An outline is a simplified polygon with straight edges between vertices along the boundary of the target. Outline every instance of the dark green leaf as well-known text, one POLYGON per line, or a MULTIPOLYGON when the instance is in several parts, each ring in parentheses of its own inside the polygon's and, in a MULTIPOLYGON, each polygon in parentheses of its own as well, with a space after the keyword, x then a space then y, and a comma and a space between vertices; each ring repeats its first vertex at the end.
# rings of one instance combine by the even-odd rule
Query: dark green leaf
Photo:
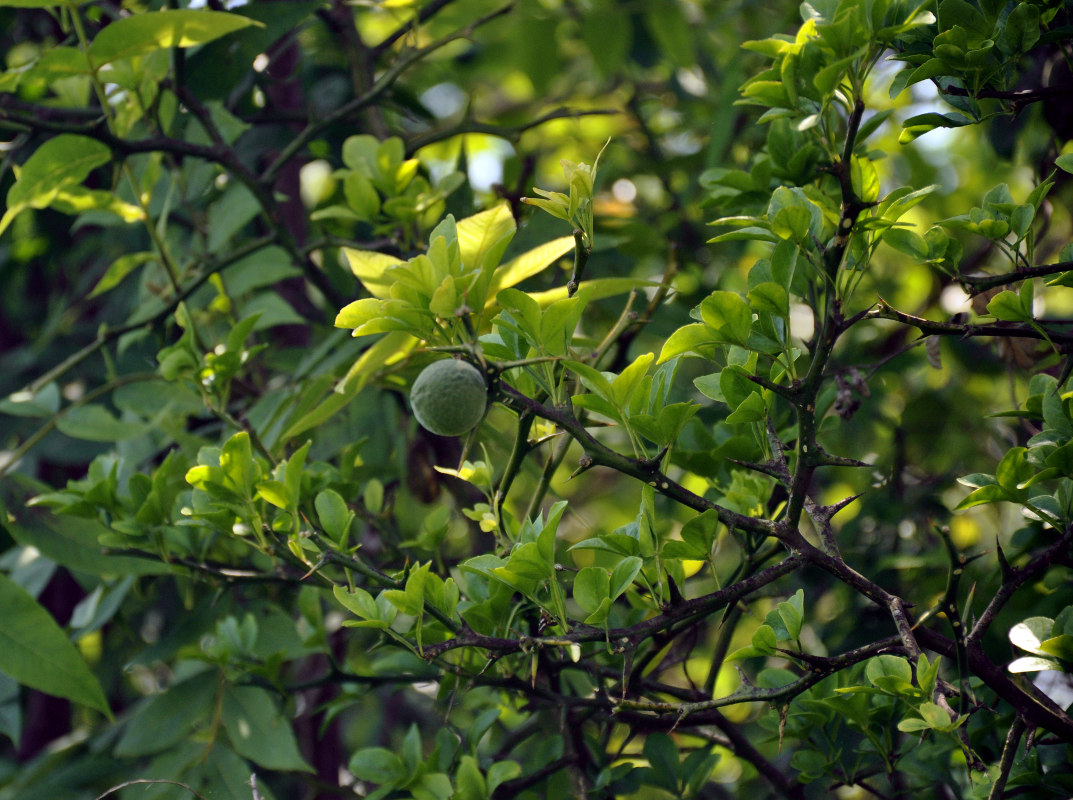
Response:
POLYGON ((20 586, 4 575, 0 575, 0 608, 4 609, 3 621, 0 625, 0 671, 26 686, 91 707, 110 717, 111 712, 101 686, 78 651, 46 610, 20 586))
POLYGON ((314 771, 300 755, 294 733, 286 716, 281 713, 266 690, 256 687, 241 686, 225 688, 222 707, 222 720, 233 747, 240 754, 266 769, 289 771, 314 771))

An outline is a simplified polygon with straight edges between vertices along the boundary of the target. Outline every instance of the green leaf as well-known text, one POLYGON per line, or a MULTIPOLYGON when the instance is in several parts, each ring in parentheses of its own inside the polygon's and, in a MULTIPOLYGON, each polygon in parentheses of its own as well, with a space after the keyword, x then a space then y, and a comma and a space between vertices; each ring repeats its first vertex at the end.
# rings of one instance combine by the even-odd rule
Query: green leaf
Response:
POLYGON ((749 373, 740 366, 731 364, 719 372, 719 388, 725 403, 733 409, 737 409, 750 395, 761 391, 760 387, 750 379, 749 373))
POLYGON ((1017 647, 1028 652, 1041 656, 1053 655, 1042 648, 1042 642, 1050 638, 1054 623, 1052 619, 1045 617, 1030 617, 1015 625, 1011 628, 1008 634, 1009 641, 1017 647))
POLYGON ((301 485, 307 457, 313 441, 308 441, 296 450, 287 461, 284 471, 284 481, 287 491, 296 506, 302 499, 301 485))
MULTIPOLYGON (((777 604, 777 611, 780 618, 790 639, 796 639, 800 634, 803 621, 803 617, 802 612, 798 603, 785 601, 777 604)), ((803 591, 799 589, 797 594, 803 599, 803 591)))
POLYGON ((754 80, 748 82, 742 89, 742 96, 753 103, 773 108, 791 108, 792 104, 784 86, 781 81, 754 80))
POLYGON ((634 394, 643 381, 649 367, 654 359, 654 353, 647 353, 639 356, 618 375, 611 381, 611 388, 615 405, 619 408, 626 408, 634 394))
POLYGON ((1069 173, 1073 173, 1073 153, 1069 153, 1058 156, 1054 162, 1057 167, 1069 173))
POLYGON ((681 767, 681 774, 686 781, 686 791, 683 796, 690 797, 697 797, 702 787, 709 782, 710 776, 720 760, 722 754, 718 752, 710 752, 704 749, 698 749, 687 756, 681 767))
POLYGON ((344 178, 344 195, 350 208, 363 220, 373 220, 379 212, 381 205, 379 195, 368 177, 354 170, 344 178))
POLYGON ((515 234, 516 225, 508 203, 503 202, 490 209, 456 222, 456 233, 463 264, 467 270, 475 269, 489 270, 498 265, 506 248, 515 234))
POLYGON ((701 354, 701 348, 708 348, 720 343, 719 338, 713 335, 712 330, 706 325, 702 323, 691 323, 676 329, 665 341, 656 364, 660 365, 679 355, 686 353, 701 354))
POLYGON ((784 318, 788 316, 789 302, 787 290, 781 285, 772 281, 766 281, 755 286, 748 292, 748 302, 752 309, 758 313, 765 312, 784 318))
POLYGON ((945 113, 930 112, 909 118, 903 124, 903 129, 899 137, 899 143, 904 144, 912 141, 920 136, 937 128, 954 128, 974 124, 973 120, 960 114, 954 113, 945 113))
POLYGON ((929 663, 926 655, 922 652, 918 659, 916 671, 917 684, 925 696, 932 696, 938 678, 939 670, 941 663, 941 658, 937 657, 929 663))
POLYGON ((722 337, 731 342, 742 345, 747 342, 752 324, 752 311, 744 299, 736 293, 725 291, 715 291, 701 302, 699 310, 702 321, 722 337))
POLYGON ((381 619, 380 609, 371 595, 366 590, 356 586, 349 589, 337 585, 333 587, 333 593, 337 601, 347 609, 362 619, 375 621, 381 619))
POLYGON ((59 388, 55 382, 50 382, 35 393, 27 392, 17 392, 0 401, 0 413, 14 416, 34 418, 50 418, 54 416, 60 407, 61 400, 59 388))
POLYGON ((585 363, 573 361, 564 361, 565 366, 579 377, 584 385, 599 396, 614 405, 615 397, 611 382, 605 374, 585 363))
POLYGON ((96 68, 122 58, 128 58, 168 48, 182 48, 205 43, 257 23, 250 19, 236 14, 203 10, 180 9, 137 14, 117 20, 103 29, 90 44, 89 55, 96 68))
POLYGON ((962 510, 983 504, 1004 501, 1016 500, 1016 496, 996 484, 991 484, 979 488, 973 491, 956 506, 954 510, 962 510))
POLYGON ((952 724, 951 716, 938 704, 928 701, 921 704, 918 710, 922 717, 929 727, 942 730, 946 728, 952 724))
POLYGON ((450 800, 455 793, 449 776, 445 773, 425 773, 420 775, 416 782, 408 785, 407 789, 412 795, 415 800, 450 800))
POLYGON ((115 749, 115 754, 122 758, 135 758, 166 750, 184 740, 196 722, 213 711, 214 699, 219 683, 216 676, 210 670, 171 686, 165 691, 151 697, 141 705, 127 726, 115 749))
POLYGON ((131 422, 119 420, 100 404, 87 404, 70 408, 63 414, 57 417, 56 426, 61 432, 73 438, 99 442, 113 442, 130 440, 142 435, 149 429, 149 424, 143 421, 131 422))
POLYGON ((358 278, 373 297, 383 299, 390 297, 390 291, 393 281, 388 275, 389 270, 405 262, 398 258, 387 254, 371 251, 364 251, 351 248, 343 248, 342 252, 353 274, 358 278))
POLYGON ((421 736, 416 724, 412 724, 404 737, 401 749, 401 755, 403 763, 407 770, 412 773, 416 772, 422 760, 421 736))
POLYGON ((26 686, 91 707, 111 718, 112 714, 100 684, 81 655, 49 613, 24 589, 5 575, 0 574, 0 606, 3 610, 3 618, 0 622, 0 671, 26 686))
POLYGON ((987 308, 988 313, 1003 321, 1025 322, 1032 318, 1031 312, 1026 313, 1018 294, 1009 290, 1005 290, 994 296, 988 303, 987 308))
POLYGON ((796 242, 805 242, 811 237, 821 235, 823 224, 823 212, 819 205, 812 201, 803 189, 796 187, 791 188, 780 186, 772 193, 767 209, 767 216, 770 221, 771 230, 781 239, 796 242))
POLYGON ((497 294, 501 290, 513 286, 520 282, 541 272, 550 266, 575 247, 575 241, 572 236, 555 239, 537 246, 495 269, 487 293, 486 307, 495 305, 497 294))
POLYGON ((603 550, 621 555, 636 555, 639 551, 639 544, 637 538, 621 533, 604 534, 602 537, 585 539, 571 546, 568 550, 581 549, 603 550))
POLYGON ((113 261, 91 292, 89 297, 95 297, 108 291, 116 286, 131 272, 141 266, 152 261, 156 258, 155 253, 143 251, 122 256, 113 261))
POLYGON ((403 613, 418 618, 424 611, 425 585, 428 580, 430 563, 415 568, 407 578, 404 590, 388 589, 383 591, 382 596, 403 613))
POLYGON ((1049 655, 1054 656, 1068 662, 1073 663, 1073 635, 1067 634, 1061 634, 1044 640, 1039 644, 1039 648, 1049 655))
POLYGON ((62 134, 47 141, 39 147, 22 166, 18 179, 11 187, 7 196, 7 209, 0 221, 0 236, 18 214, 26 208, 44 208, 51 204, 65 187, 80 183, 96 168, 111 161, 111 152, 107 146, 93 139, 75 134, 62 134))
POLYGON ((609 595, 612 600, 616 599, 626 591, 639 573, 643 565, 642 559, 638 557, 628 557, 619 562, 611 573, 609 595))
POLYGON ((877 206, 877 217, 881 218, 888 222, 893 223, 897 221, 906 213, 941 187, 935 184, 911 192, 909 187, 900 187, 890 192, 877 206))
POLYGON ((501 784, 507 781, 512 780, 520 776, 522 771, 521 765, 518 762, 509 760, 496 762, 490 765, 486 773, 487 789, 490 794, 494 792, 501 784))
POLYGON ((607 570, 599 567, 585 567, 576 574, 573 586, 573 596, 576 603, 588 614, 595 612, 600 606, 603 600, 608 599, 610 592, 610 582, 607 570))
POLYGON ((276 480, 261 481, 257 485, 257 492, 260 497, 275 506, 281 509, 289 509, 293 507, 294 502, 284 483, 276 480))
POLYGON ((488 790, 484 776, 481 772, 476 757, 467 754, 462 756, 455 774, 457 790, 455 796, 456 800, 487 800, 488 790))
POLYGON ((267 691, 257 687, 239 686, 225 688, 222 706, 222 720, 232 745, 238 754, 267 769, 276 770, 313 772, 312 768, 300 755, 294 733, 286 716, 281 714, 267 691))
POLYGON ((646 738, 643 750, 644 757, 649 762, 656 784, 672 792, 677 793, 679 780, 680 758, 678 747, 670 736, 661 732, 651 734, 646 738))
POLYGON ((726 420, 727 424, 735 424, 761 422, 767 418, 767 407, 760 393, 752 393, 745 397, 733 410, 726 420))
POLYGON ((403 764, 402 760, 393 752, 384 748, 375 747, 362 749, 353 755, 348 764, 348 770, 358 778, 367 781, 383 786, 392 786, 404 781, 409 777, 409 773, 403 764))
POLYGON ((706 397, 716 401, 726 403, 720 384, 721 372, 718 372, 698 377, 694 379, 693 383, 696 389, 706 397))
POLYGON ((882 234, 881 239, 884 243, 905 254, 919 260, 927 259, 929 252, 929 247, 924 238, 912 230, 898 227, 888 229, 882 234))
POLYGON ((898 730, 907 733, 915 733, 932 728, 927 722, 920 718, 916 717, 907 717, 899 722, 897 726, 898 730))
POLYGON ((338 493, 331 489, 326 489, 317 494, 315 501, 315 506, 321 525, 332 541, 343 543, 356 514, 349 509, 345 501, 338 493))
POLYGON ((895 677, 907 683, 911 683, 912 677, 912 670, 906 659, 891 655, 881 655, 868 660, 866 667, 866 676, 870 682, 874 683, 878 679, 884 677, 895 677))
POLYGON ((992 32, 992 25, 980 11, 966 0, 942 0, 938 7, 938 21, 940 30, 945 31, 950 29, 957 25, 969 32, 981 37, 987 37, 992 32))
POLYGON ((219 465, 223 473, 230 482, 233 488, 237 489, 241 497, 249 497, 260 471, 253 458, 252 448, 249 433, 245 431, 240 431, 228 439, 221 448, 219 465))
POLYGON ((752 637, 751 641, 752 647, 761 653, 767 655, 772 655, 776 652, 777 642, 777 637, 773 628, 769 625, 763 624, 757 628, 752 637))
POLYGON ((427 307, 440 319, 448 319, 453 318, 460 307, 461 300, 456 287, 456 283, 453 276, 447 275, 432 294, 427 307))
POLYGON ((73 570, 99 576, 167 574, 173 570, 170 565, 145 559, 105 554, 98 540, 110 531, 96 520, 67 516, 63 517, 34 508, 23 507, 21 500, 7 492, 8 487, 3 487, 3 501, 0 505, 0 524, 18 544, 35 548, 48 558, 73 570))
MULTIPOLYGON (((660 284, 655 281, 647 281, 634 278, 606 278, 582 282, 577 292, 577 296, 585 303, 626 293, 642 287, 654 287, 660 284)), ((568 288, 564 285, 553 289, 540 292, 535 292, 530 295, 541 307, 545 307, 555 302, 568 298, 568 288)))
POLYGON ((964 476, 957 479, 959 483, 974 488, 978 488, 991 485, 997 485, 994 476, 982 473, 975 473, 964 476))
POLYGON ((1013 660, 1007 667, 1008 671, 1012 673, 1020 673, 1042 671, 1062 671, 1061 665, 1056 661, 1040 657, 1033 656, 1029 657, 1021 657, 1013 660))
POLYGON ((854 156, 851 160, 851 177, 853 189, 861 200, 868 203, 876 201, 879 195, 880 187, 879 176, 874 164, 870 159, 854 156))
POLYGON ((1016 447, 1009 450, 1000 461, 996 468, 996 479, 999 486, 1012 493, 1021 490, 1026 482, 1035 474, 1035 468, 1027 461, 1027 449, 1023 447, 1016 447))

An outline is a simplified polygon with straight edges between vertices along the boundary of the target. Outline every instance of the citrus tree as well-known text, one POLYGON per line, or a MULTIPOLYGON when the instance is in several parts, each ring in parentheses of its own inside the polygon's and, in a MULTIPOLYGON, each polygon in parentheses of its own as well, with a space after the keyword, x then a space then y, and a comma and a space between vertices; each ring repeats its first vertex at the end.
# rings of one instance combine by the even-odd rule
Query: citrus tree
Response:
POLYGON ((0 257, 4 278, 0 603, 0 798, 266 798, 771 797, 1067 797, 1073 789, 1073 572, 1072 286, 1069 8, 1054 0, 823 0, 756 11, 748 3, 440 0, 356 4, 327 0, 184 3, 0 0, 0 128, 5 132, 0 257))

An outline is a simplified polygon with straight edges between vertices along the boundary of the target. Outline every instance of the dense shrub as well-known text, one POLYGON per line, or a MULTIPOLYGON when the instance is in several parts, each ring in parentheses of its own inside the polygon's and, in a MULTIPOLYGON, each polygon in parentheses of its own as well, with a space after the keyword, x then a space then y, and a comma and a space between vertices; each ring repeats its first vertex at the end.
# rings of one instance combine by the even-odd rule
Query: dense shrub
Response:
POLYGON ((525 0, 502 6, 477 0, 349 4, 339 0, 221 4, 0 1, 0 118, 6 210, 0 222, 3 555, 0 559, 0 799, 162 798, 821 797, 1068 797, 1072 792, 1073 496, 1072 286, 1069 7, 1056 1, 850 0, 787 4, 525 0), (428 364, 451 358, 476 369, 421 387, 422 418, 455 421, 488 400, 479 425, 458 437, 436 436, 416 424, 408 390, 428 364))

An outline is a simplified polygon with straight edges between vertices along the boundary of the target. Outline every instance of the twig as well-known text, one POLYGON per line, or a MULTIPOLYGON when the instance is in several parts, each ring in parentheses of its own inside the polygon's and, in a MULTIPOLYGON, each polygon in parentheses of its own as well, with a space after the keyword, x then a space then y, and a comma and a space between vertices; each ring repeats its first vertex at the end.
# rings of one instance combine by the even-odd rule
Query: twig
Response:
MULTIPOLYGON (((924 335, 955 336, 963 338, 986 337, 1009 338, 1022 338, 1053 341, 1068 345, 1073 343, 1073 334, 1038 330, 1032 327, 1008 323, 1002 324, 987 324, 981 325, 957 322, 935 322, 897 310, 881 299, 869 313, 869 318, 894 320, 918 328, 924 335)), ((1036 324, 1046 323, 1045 319, 1036 324)))
POLYGON ((475 29, 511 11, 514 7, 511 3, 482 16, 467 26, 443 37, 422 48, 406 54, 384 71, 375 83, 367 92, 312 122, 293 138, 261 175, 261 182, 270 185, 283 167, 312 140, 326 129, 363 109, 380 98, 409 67, 420 61, 433 52, 457 40, 469 38, 475 29))
POLYGON ((591 253, 591 243, 587 243, 584 231, 575 228, 573 235, 575 242, 574 258, 571 276, 567 284, 568 297, 573 297, 578 290, 583 273, 591 253))
POLYGON ((524 123, 512 126, 490 123, 485 123, 470 119, 464 119, 451 126, 426 132, 415 136, 406 142, 406 153, 412 153, 424 147, 462 134, 475 133, 487 134, 514 142, 518 140, 524 133, 552 121, 563 119, 573 119, 591 116, 608 116, 622 113, 616 109, 578 109, 560 108, 539 116, 524 123))
POLYGON ((603 642, 607 641, 632 644, 686 620, 704 617, 736 602, 800 567, 804 560, 802 556, 795 554, 772 566, 721 590, 665 608, 662 613, 627 628, 606 629, 580 624, 574 625, 569 632, 552 637, 524 637, 512 638, 485 636, 465 627, 458 636, 444 642, 426 645, 424 649, 425 658, 431 659, 453 649, 472 647, 500 653, 522 652, 529 648, 559 647, 588 642, 603 642))
POLYGON ((1004 274, 982 276, 960 275, 956 278, 966 289, 970 295, 977 295, 995 287, 1039 277, 1043 277, 1065 272, 1073 271, 1073 261, 1066 261, 1053 264, 1030 267, 1004 274))
POLYGON ((127 787, 135 785, 154 784, 162 784, 178 786, 188 791, 200 800, 206 800, 206 798, 188 785, 178 781, 163 779, 135 779, 118 785, 111 788, 104 793, 98 796, 95 800, 101 800, 127 787))
POLYGON ((143 327, 153 325, 169 317, 181 303, 201 287, 210 277, 247 256, 275 242, 274 236, 266 236, 251 241, 221 258, 208 263, 201 274, 184 288, 183 292, 157 311, 148 316, 119 327, 106 329, 99 333, 98 338, 67 358, 62 362, 24 387, 22 391, 34 394, 109 343, 128 333, 143 327))
POLYGON ((795 530, 777 526, 768 520, 744 515, 701 497, 665 475, 657 464, 623 455, 599 441, 568 410, 547 407, 528 397, 507 384, 501 384, 502 402, 517 411, 529 410, 536 416, 552 421, 575 438, 595 464, 609 467, 619 472, 646 482, 662 494, 685 506, 698 511, 715 510, 724 524, 752 532, 783 537, 791 545, 804 538, 795 530))
POLYGON ((1007 734, 1002 753, 999 766, 999 774, 988 795, 988 800, 1001 800, 1005 795, 1005 787, 1016 756, 1016 751, 1026 727, 1025 720, 1017 714, 1007 734))

